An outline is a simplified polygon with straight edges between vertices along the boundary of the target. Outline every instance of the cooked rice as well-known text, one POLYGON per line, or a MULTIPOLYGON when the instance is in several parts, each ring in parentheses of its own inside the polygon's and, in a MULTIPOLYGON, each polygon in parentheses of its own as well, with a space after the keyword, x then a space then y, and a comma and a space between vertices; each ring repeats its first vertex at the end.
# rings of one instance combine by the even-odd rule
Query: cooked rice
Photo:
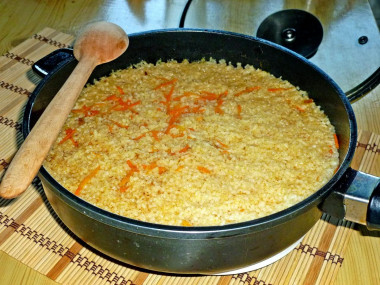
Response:
POLYGON ((221 62, 203 60, 198 62, 160 62, 156 64, 141 63, 127 69, 114 72, 108 77, 104 77, 84 89, 44 165, 57 181, 83 199, 108 211, 134 219, 167 225, 198 226, 221 225, 255 219, 284 209, 304 199, 316 191, 330 179, 338 166, 338 152, 334 137, 334 129, 327 117, 308 95, 291 84, 268 73, 249 66, 234 66, 221 62))

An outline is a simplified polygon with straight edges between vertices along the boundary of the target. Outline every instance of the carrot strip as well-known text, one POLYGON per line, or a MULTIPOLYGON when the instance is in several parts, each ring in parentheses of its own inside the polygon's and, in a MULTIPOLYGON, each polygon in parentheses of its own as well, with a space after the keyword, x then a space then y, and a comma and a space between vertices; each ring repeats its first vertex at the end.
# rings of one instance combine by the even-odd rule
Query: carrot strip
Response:
POLYGON ((187 144, 185 147, 178 151, 179 153, 183 153, 189 150, 190 148, 191 147, 187 144))
POLYGON ((307 99, 303 101, 304 103, 308 104, 314 102, 314 100, 312 99, 307 99))
POLYGON ((204 91, 200 92, 206 95, 201 96, 200 99, 203 100, 208 100, 213 101, 211 100, 216 100, 220 97, 219 96, 218 94, 206 91, 204 91))
POLYGON ((129 129, 128 128, 130 127, 128 125, 124 125, 116 121, 112 120, 109 120, 117 126, 121 128, 129 129))
POLYGON ((172 99, 174 100, 172 101, 180 101, 182 98, 187 97, 193 96, 198 94, 191 92, 184 92, 184 94, 176 97, 172 99))
POLYGON ((221 140, 216 139, 216 140, 221 147, 224 148, 228 148, 228 146, 220 141, 221 140))
POLYGON ((76 129, 73 129, 69 128, 65 130, 66 136, 57 144, 63 144, 65 141, 70 140, 71 140, 75 147, 78 147, 78 143, 73 137, 76 132, 76 129))
POLYGON ((224 102, 223 97, 227 96, 228 92, 229 91, 226 91, 220 94, 219 95, 218 99, 217 100, 217 106, 215 108, 215 112, 220 114, 224 114, 224 112, 221 108, 221 107, 224 102))
POLYGON ((217 106, 215 108, 215 113, 224 114, 224 112, 221 108, 221 107, 224 102, 224 100, 220 99, 218 99, 217 102, 217 106))
POLYGON ((338 134, 334 134, 334 140, 336 148, 339 149, 339 141, 337 135, 338 134))
POLYGON ((159 131, 155 130, 152 130, 151 132, 153 137, 156 141, 160 141, 160 138, 158 136, 159 131))
POLYGON ((83 113, 85 117, 90 117, 98 115, 100 112, 101 111, 92 109, 92 106, 87 106, 85 105, 81 107, 83 108, 77 109, 73 109, 72 112, 75 113, 83 113))
POLYGON ((116 87, 118 91, 121 95, 125 94, 123 89, 119 86, 116 86, 116 87))
POLYGON ((133 107, 138 105, 142 103, 141 102, 140 100, 133 103, 129 100, 124 101, 121 99, 119 100, 118 101, 118 105, 114 106, 112 109, 112 110, 119 111, 124 111, 129 110, 135 113, 137 113, 136 111, 132 109, 133 107))
POLYGON ((178 134, 171 134, 169 135, 173 138, 183 137, 185 135, 183 134, 185 133, 181 132, 178 134))
POLYGON ((135 106, 141 104, 141 101, 132 102, 132 101, 128 99, 125 101, 124 102, 122 98, 115 95, 110 95, 104 100, 107 101, 113 101, 117 103, 116 105, 111 108, 111 110, 118 111, 124 111, 129 110, 132 112, 137 113, 136 111, 132 109, 135 106))
POLYGON ((147 133, 144 133, 139 136, 132 139, 134 140, 139 140, 147 135, 145 134, 147 133))
POLYGON ((283 88, 279 87, 281 88, 268 88, 267 90, 270 92, 274 92, 283 91, 290 90, 293 88, 283 88))
POLYGON ((158 167, 159 173, 160 175, 167 171, 168 170, 164 167, 159 167, 161 166, 158 167))
POLYGON ((143 165, 143 169, 146 170, 151 170, 155 168, 156 166, 157 168, 157 164, 155 160, 154 162, 153 162, 148 165, 143 165))
POLYGON ((241 105, 237 105, 237 116, 240 120, 242 117, 241 115, 242 109, 241 105))
POLYGON ((175 127, 175 123, 179 121, 180 117, 184 114, 193 113, 202 113, 205 111, 201 109, 201 106, 193 107, 195 108, 190 108, 190 106, 186 105, 185 106, 177 105, 173 107, 168 113, 170 117, 167 128, 164 133, 167 134, 169 134, 170 130, 175 127))
POLYGON ((305 112, 305 109, 302 108, 296 105, 295 107, 298 111, 303 112, 305 112))
POLYGON ((197 169, 202 173, 209 174, 212 172, 210 170, 202 166, 197 166, 197 169))
POLYGON ((98 166, 85 177, 80 183, 74 194, 78 196, 79 196, 81 191, 98 172, 100 170, 100 166, 98 166))
POLYGON ((259 86, 255 86, 251 87, 248 87, 241 91, 234 94, 235 97, 237 97, 243 94, 252 92, 253 91, 261 89, 261 87, 259 86))
POLYGON ((130 160, 127 160, 127 163, 131 170, 135 172, 138 172, 138 170, 137 166, 133 164, 130 160))
POLYGON ((135 165, 129 160, 127 160, 127 163, 130 168, 130 169, 127 173, 125 177, 121 180, 119 184, 120 189, 120 192, 125 192, 128 188, 128 186, 126 184, 130 181, 130 177, 136 172, 140 172, 139 171, 136 165, 135 165))
POLYGON ((160 84, 153 89, 156 90, 163 88, 161 87, 163 87, 174 84, 176 83, 178 79, 175 78, 171 80, 168 80, 160 84))
POLYGON ((150 164, 148 165, 143 165, 144 170, 149 170, 149 171, 157 167, 158 169, 159 174, 162 174, 167 171, 167 168, 160 166, 159 167, 155 161, 150 164))
POLYGON ((177 105, 173 107, 168 113, 169 115, 174 116, 179 116, 187 112, 190 108, 191 107, 187 105, 181 106, 182 105, 177 105))
POLYGON ((104 100, 107 101, 119 101, 121 98, 115 95, 111 95, 109 96, 104 100))

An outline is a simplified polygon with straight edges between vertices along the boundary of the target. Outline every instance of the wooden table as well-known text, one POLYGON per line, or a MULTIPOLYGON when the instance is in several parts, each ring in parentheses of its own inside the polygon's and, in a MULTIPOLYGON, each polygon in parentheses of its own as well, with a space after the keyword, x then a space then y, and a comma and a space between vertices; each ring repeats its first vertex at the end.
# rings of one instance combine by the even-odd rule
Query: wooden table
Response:
MULTIPOLYGON (((75 35, 81 27, 91 22, 105 20, 117 23, 129 33, 153 29, 173 27, 178 27, 182 12, 186 2, 185 0, 164 0, 138 1, 110 0, 80 1, 76 0, 64 1, 22 1, 2 0, 0 4, 1 15, 0 20, 0 53, 3 54, 7 51, 46 27, 50 27, 62 32, 75 35)), ((344 265, 338 274, 336 284, 380 284, 380 270, 378 266, 380 262, 380 234, 367 231, 363 226, 356 226, 349 242, 344 261, 344 265)), ((380 134, 380 85, 352 105, 357 118, 358 128, 380 134)), ((39 284, 50 284, 48 280, 31 269, 10 258, 0 262, 8 262, 7 274, 13 275, 10 280, 20 280, 24 277, 34 281, 39 284)))

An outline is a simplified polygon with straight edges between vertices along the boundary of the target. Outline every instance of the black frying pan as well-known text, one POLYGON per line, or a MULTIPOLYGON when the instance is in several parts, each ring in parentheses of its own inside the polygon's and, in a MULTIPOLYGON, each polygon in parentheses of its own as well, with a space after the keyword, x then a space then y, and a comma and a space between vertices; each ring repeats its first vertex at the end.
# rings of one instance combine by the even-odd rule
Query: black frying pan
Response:
MULTIPOLYGON (((354 153, 357 137, 357 129, 354 114, 350 104, 345 95, 335 83, 321 70, 302 57, 280 46, 253 37, 227 32, 202 30, 174 29, 154 31, 130 35, 130 45, 127 51, 115 61, 97 67, 89 81, 107 75, 113 70, 121 69, 143 60, 154 63, 158 60, 185 59, 192 61, 204 58, 224 59, 233 64, 249 64, 282 78, 308 92, 310 97, 323 109, 335 127, 340 143, 339 155, 340 159, 340 168, 327 184, 305 200, 289 208, 266 217, 242 223, 209 227, 188 227, 168 226, 137 221, 116 215, 98 208, 77 197, 63 187, 42 167, 39 172, 48 200, 62 221, 80 238, 93 247, 114 258, 133 265, 153 270, 176 273, 197 273, 208 274, 234 270, 256 263, 273 256, 295 243, 318 221, 322 213, 321 208, 340 218, 362 214, 353 213, 347 203, 356 203, 355 197, 362 196, 366 204, 364 221, 370 229, 380 229, 380 195, 379 178, 367 175, 349 168, 354 153)), ((54 70, 48 73, 34 91, 26 107, 23 128, 24 137, 28 134, 35 121, 76 65, 76 60, 67 51, 54 56, 64 60, 59 65, 51 55, 35 65, 33 69, 41 71, 45 69, 44 64, 53 60, 54 70)))

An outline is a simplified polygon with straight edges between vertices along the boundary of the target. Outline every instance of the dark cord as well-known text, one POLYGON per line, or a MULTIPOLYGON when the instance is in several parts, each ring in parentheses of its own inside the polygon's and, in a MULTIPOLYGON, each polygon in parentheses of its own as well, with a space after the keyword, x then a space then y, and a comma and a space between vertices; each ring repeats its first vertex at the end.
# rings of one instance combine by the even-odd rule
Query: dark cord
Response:
POLYGON ((184 28, 184 24, 188 10, 191 4, 192 0, 188 0, 186 4, 182 13, 179 25, 179 28, 184 28))

